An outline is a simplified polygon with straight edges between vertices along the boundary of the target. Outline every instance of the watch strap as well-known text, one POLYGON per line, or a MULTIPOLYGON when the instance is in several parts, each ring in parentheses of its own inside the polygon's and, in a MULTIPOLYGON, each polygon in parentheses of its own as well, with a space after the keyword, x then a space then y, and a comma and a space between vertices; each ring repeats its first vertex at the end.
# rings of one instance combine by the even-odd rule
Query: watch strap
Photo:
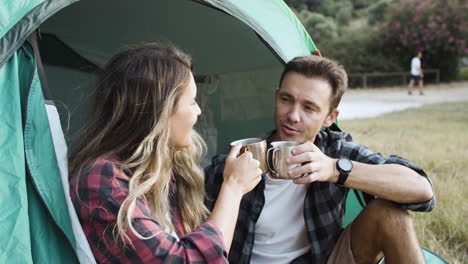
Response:
POLYGON ((337 185, 344 186, 347 179, 349 175, 349 172, 346 172, 338 169, 339 171, 339 177, 337 182, 336 183, 337 185))
POLYGON ((352 164, 350 160, 345 159, 346 161, 351 163, 351 169, 349 170, 345 170, 339 166, 340 160, 337 160, 336 167, 338 169, 339 173, 339 177, 336 183, 336 184, 340 186, 344 186, 347 179, 350 173, 352 168, 352 164))

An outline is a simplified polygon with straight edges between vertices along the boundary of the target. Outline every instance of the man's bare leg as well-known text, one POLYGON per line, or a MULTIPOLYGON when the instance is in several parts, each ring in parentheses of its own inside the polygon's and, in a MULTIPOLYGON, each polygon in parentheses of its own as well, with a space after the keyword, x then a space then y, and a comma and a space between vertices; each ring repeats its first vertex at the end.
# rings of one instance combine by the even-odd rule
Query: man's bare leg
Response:
POLYGON ((380 199, 376 199, 368 204, 351 226, 351 249, 355 260, 357 264, 366 263, 376 264, 384 255, 386 263, 397 263, 401 264, 408 263, 425 263, 424 257, 416 236, 411 217, 406 211, 396 207, 393 203, 380 199))
POLYGON ((419 91, 420 95, 424 95, 423 90, 423 79, 420 79, 418 85, 419 83, 419 91))
POLYGON ((414 81, 415 80, 411 79, 408 86, 408 94, 411 95, 412 94, 412 90, 414 83, 414 81))

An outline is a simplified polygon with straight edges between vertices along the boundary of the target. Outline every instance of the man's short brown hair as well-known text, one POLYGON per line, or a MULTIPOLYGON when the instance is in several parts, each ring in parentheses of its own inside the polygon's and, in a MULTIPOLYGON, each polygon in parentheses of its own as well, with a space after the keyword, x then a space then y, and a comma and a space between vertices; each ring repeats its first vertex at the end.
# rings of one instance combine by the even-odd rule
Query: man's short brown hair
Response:
POLYGON ((280 88, 284 78, 288 72, 295 72, 310 78, 311 77, 323 78, 332 86, 332 94, 330 100, 330 111, 338 107, 342 96, 348 87, 348 79, 347 74, 343 66, 332 60, 324 57, 313 55, 297 57, 287 63, 281 75, 279 84, 280 88))

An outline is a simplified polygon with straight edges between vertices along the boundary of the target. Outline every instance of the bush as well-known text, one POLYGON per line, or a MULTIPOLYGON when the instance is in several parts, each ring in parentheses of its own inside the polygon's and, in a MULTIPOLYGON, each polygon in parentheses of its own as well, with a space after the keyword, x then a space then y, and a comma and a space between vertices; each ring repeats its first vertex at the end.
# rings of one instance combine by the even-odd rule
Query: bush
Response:
MULTIPOLYGON (((346 70, 349 74, 358 73, 381 72, 388 72, 403 71, 397 60, 384 54, 379 44, 377 32, 371 31, 364 31, 360 32, 356 32, 351 35, 345 36, 335 39, 324 45, 318 46, 324 56, 331 58, 337 61, 344 66, 346 70)), ((377 79, 369 80, 369 85, 378 86, 396 84, 396 83, 401 84, 401 78, 397 78, 393 79, 389 78, 379 78, 377 79)), ((350 86, 353 87, 360 86, 362 82, 362 79, 350 77, 350 86)))
POLYGON ((459 72, 459 80, 464 80, 464 81, 468 80, 468 68, 461 68, 459 72))
POLYGON ((338 27, 333 18, 327 17, 321 14, 312 12, 306 10, 302 10, 299 14, 299 18, 308 32, 312 38, 317 44, 324 43, 334 38, 338 37, 338 27))
POLYGON ((375 0, 352 0, 352 3, 355 9, 359 9, 367 7, 375 0))
POLYGON ((353 5, 351 1, 349 0, 335 0, 333 1, 322 1, 318 9, 318 12, 324 15, 329 17, 333 17, 339 24, 344 25, 348 24, 352 17, 353 11, 353 5))
POLYGON ((308 8, 307 4, 305 0, 284 0, 284 1, 290 8, 294 8, 295 9, 300 10, 308 8))
POLYGON ((435 0, 403 0, 397 3, 392 4, 388 10, 386 20, 380 25, 381 41, 383 47, 388 54, 395 54, 394 57, 399 59, 399 64, 408 68, 412 57, 419 51, 423 51, 422 68, 438 68, 441 72, 441 80, 448 81, 456 79, 458 72, 458 59, 464 54, 468 54, 467 42, 468 36, 468 23, 466 19, 468 15, 468 4, 462 4, 465 0, 449 0, 445 1, 435 0))
POLYGON ((335 18, 339 24, 344 25, 348 24, 352 17, 353 11, 353 6, 351 2, 348 1, 346 2, 340 6, 336 13, 335 18))
POLYGON ((370 25, 374 25, 385 17, 385 14, 387 9, 393 1, 394 0, 380 0, 375 3, 369 6, 368 11, 369 14, 368 19, 368 24, 370 25))
POLYGON ((299 10, 306 9, 314 11, 317 11, 321 3, 320 0, 284 0, 284 1, 288 6, 299 10))

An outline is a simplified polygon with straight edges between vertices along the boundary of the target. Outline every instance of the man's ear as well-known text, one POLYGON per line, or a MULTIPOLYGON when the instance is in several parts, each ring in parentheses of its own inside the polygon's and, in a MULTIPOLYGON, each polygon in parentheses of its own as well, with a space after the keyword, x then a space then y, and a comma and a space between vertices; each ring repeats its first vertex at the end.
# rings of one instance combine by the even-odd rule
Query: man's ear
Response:
POLYGON ((339 110, 335 108, 331 111, 331 112, 326 118, 323 125, 325 127, 329 127, 334 123, 337 118, 339 114, 339 110))
POLYGON ((279 88, 276 88, 275 91, 275 100, 276 98, 277 97, 279 92, 279 88))

